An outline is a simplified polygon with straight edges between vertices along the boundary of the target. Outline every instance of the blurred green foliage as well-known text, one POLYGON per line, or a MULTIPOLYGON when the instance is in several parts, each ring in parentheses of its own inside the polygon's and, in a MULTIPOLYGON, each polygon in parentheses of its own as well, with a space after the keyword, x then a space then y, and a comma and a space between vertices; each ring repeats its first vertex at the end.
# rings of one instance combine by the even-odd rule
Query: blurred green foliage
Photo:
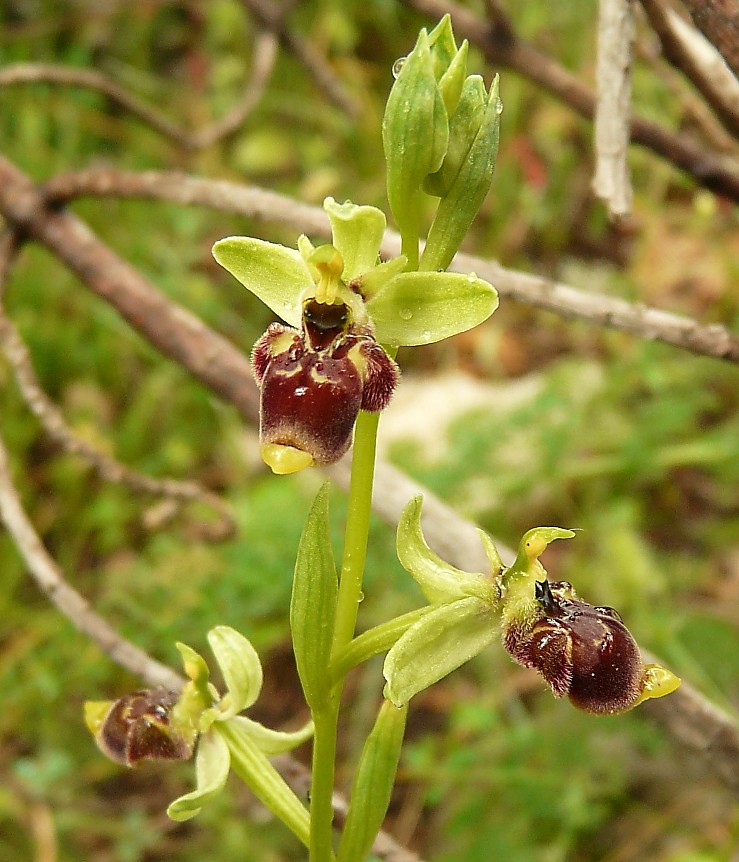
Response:
MULTIPOLYGON (((553 577, 570 578, 588 600, 618 606, 638 639, 725 707, 738 704, 739 375, 734 367, 505 303, 491 322, 472 335, 400 356, 409 382, 457 369, 505 387, 525 380, 528 396, 453 417, 439 457, 424 457, 414 439, 392 445, 396 461, 509 545, 539 522, 583 528, 576 541, 557 544, 544 559, 553 577)), ((265 716, 275 725, 305 718, 288 646, 287 613, 292 565, 303 518, 320 477, 274 479, 255 465, 253 432, 245 433, 236 415, 158 354, 43 250, 29 245, 22 251, 7 288, 7 308, 28 343, 41 381, 77 432, 151 475, 196 478, 229 498, 239 523, 239 537, 218 546, 204 542, 196 522, 207 514, 194 505, 160 532, 146 527, 150 500, 97 480, 85 465, 51 445, 23 404, 6 363, 0 360, 0 414, 18 488, 43 539, 74 585, 128 636, 161 659, 176 662, 175 639, 204 649, 207 628, 222 622, 248 633, 266 661, 265 716)), ((492 650, 415 701, 391 819, 395 833, 429 857, 445 860, 729 862, 739 850, 739 818, 726 791, 637 712, 618 719, 591 719, 552 699, 498 651, 492 650)), ((0 861, 121 862, 300 859, 303 851, 236 786, 190 824, 172 824, 163 814, 166 804, 190 785, 190 764, 124 773, 98 755, 81 721, 83 699, 115 696, 137 684, 72 629, 31 584, 7 535, 0 538, 0 861)), ((297 60, 282 50, 264 97, 237 135, 189 156, 93 91, 41 84, 0 90, 0 147, 36 180, 89 165, 186 170, 206 176, 253 182, 317 203, 327 194, 385 207, 380 122, 393 60, 407 51, 424 21, 396 0, 314 0, 296 5, 290 24, 326 56, 359 111, 354 121, 328 100, 297 60)), ((629 235, 614 229, 590 194, 591 128, 527 82, 502 71, 503 131, 493 191, 471 233, 469 249, 591 289, 735 326, 739 319, 736 212, 642 150, 632 149, 637 212, 629 235)), ((238 1, 113 3, 8 0, 0 6, 0 63, 32 61, 99 69, 185 127, 201 127, 229 110, 248 81, 256 29, 238 1)), ((293 244, 290 231, 232 216, 160 203, 98 199, 75 202, 74 210, 157 285, 247 351, 269 321, 268 313, 212 262, 209 247, 220 236, 241 232, 293 244)), ((593 80, 594 1, 507 4, 519 32, 586 80, 593 80)), ((375 524, 361 624, 369 625, 415 606, 419 596, 394 557, 392 529, 375 524)), ((347 787, 363 735, 370 728, 381 685, 376 662, 353 678, 342 777, 347 787)), ((683 117, 680 100, 648 61, 635 70, 635 99, 640 111, 675 129, 683 117)), ((335 492, 332 519, 339 546, 343 501, 335 492)), ((474 51, 469 68, 493 74, 474 51)))

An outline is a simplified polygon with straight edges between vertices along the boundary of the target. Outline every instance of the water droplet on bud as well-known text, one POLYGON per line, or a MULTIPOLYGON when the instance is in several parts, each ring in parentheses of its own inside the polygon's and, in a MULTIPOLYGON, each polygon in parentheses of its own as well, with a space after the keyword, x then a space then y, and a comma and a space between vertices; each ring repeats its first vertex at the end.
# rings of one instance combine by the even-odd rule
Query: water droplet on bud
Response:
POLYGON ((412 318, 413 314, 412 310, 408 308, 401 308, 398 313, 401 319, 405 321, 409 321, 412 318))
POLYGON ((498 98, 496 103, 495 110, 498 115, 502 114, 503 110, 503 104, 502 99, 498 98))
POLYGON ((397 59, 394 63, 392 67, 392 74, 395 79, 397 79, 400 73, 402 68, 405 63, 407 58, 404 56, 397 59))

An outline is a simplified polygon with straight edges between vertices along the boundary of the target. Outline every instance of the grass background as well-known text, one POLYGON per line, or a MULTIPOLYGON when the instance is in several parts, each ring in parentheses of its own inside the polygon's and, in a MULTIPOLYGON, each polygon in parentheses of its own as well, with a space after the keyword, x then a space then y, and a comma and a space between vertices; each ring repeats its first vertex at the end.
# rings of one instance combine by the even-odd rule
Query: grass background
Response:
MULTIPOLYGON (((408 431, 383 443, 391 459, 509 545, 531 526, 549 522, 583 529, 576 541, 552 545, 544 560, 552 576, 571 579, 589 601, 617 606, 640 641, 724 708, 737 707, 739 636, 739 373, 735 367, 505 302, 492 320, 471 334, 399 355, 406 383, 438 384, 438 404, 452 400, 448 380, 473 379, 493 394, 470 411, 439 410, 438 424, 417 416, 432 451, 408 431)), ((75 429, 143 472, 196 478, 229 498, 240 526, 238 537, 218 546, 203 541, 194 509, 159 532, 146 527, 151 501, 97 480, 86 466, 51 444, 23 404, 6 363, 0 359, 0 419, 23 500, 46 544, 74 584, 125 634, 164 661, 176 662, 176 639, 204 650, 207 628, 225 622, 247 633, 265 660, 267 683, 254 715, 276 725, 294 726, 306 718, 290 652, 287 618, 291 570, 302 521, 319 476, 274 479, 256 463, 254 433, 175 365, 163 359, 43 250, 29 244, 12 272, 5 305, 30 346, 39 377, 75 429)), ((739 851, 739 817, 734 800, 690 753, 677 748, 637 712, 618 718, 592 719, 549 697, 540 683, 494 648, 414 701, 390 822, 396 836, 435 860, 731 862, 739 851)), ((8 536, 0 532, 0 860, 10 862, 168 862, 301 859, 303 850, 235 784, 191 824, 171 824, 163 809, 193 781, 191 764, 124 772, 99 756, 80 720, 83 700, 115 696, 138 685, 77 634, 32 585, 8 536)), ((182 169, 205 176, 257 183, 316 204, 327 194, 385 208, 380 123, 393 61, 407 51, 424 20, 393 0, 315 0, 298 4, 290 23, 325 54, 359 109, 355 122, 327 101, 295 59, 282 51, 264 98, 237 136, 189 157, 94 92, 38 85, 0 89, 0 147, 38 181, 64 170, 104 164, 130 169, 182 169)), ((504 71, 501 150, 492 192, 469 236, 468 249, 582 287, 736 327, 739 316, 737 211, 639 148, 630 150, 635 189, 634 216, 625 228, 613 228, 590 193, 592 128, 527 82, 504 71)), ((197 127, 225 113, 248 80, 255 29, 240 3, 7 0, 0 5, 0 62, 42 61, 102 70, 185 126, 197 127)), ((271 318, 209 255, 213 240, 237 232, 294 244, 288 231, 219 213, 149 202, 84 200, 73 209, 157 285, 247 351, 271 318)), ((552 4, 537 1, 508 8, 520 33, 592 84, 595 2, 552 4)), ((417 606, 421 597, 394 557, 392 529, 378 521, 373 527, 362 626, 417 606)), ((694 134, 685 106, 689 92, 654 59, 654 40, 642 24, 634 80, 636 109, 683 134, 694 134)), ((380 667, 376 661, 350 678, 339 775, 345 788, 382 691, 380 667)), ((345 502, 334 492, 332 514, 338 546, 345 502)), ((474 50, 470 69, 493 74, 474 50)))

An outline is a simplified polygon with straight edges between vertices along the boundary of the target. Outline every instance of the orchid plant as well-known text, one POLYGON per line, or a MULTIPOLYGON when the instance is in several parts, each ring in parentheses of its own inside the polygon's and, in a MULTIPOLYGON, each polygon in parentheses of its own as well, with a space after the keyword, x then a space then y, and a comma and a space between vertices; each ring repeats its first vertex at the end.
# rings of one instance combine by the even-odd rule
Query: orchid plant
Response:
POLYGON ((223 696, 211 685, 206 661, 189 647, 178 644, 188 681, 181 693, 141 690, 113 702, 87 704, 87 721, 103 752, 130 767, 145 759, 188 759, 196 749, 196 789, 171 803, 167 813, 177 821, 194 816, 224 785, 230 768, 305 845, 313 862, 359 862, 367 858, 390 801, 410 699, 498 640, 517 663, 538 670, 556 697, 567 696, 575 707, 594 714, 616 714, 673 691, 681 681, 664 667, 643 664, 636 642, 615 610, 582 602, 568 581, 549 582, 539 558, 551 541, 574 537, 572 530, 540 526, 524 534, 514 564, 505 568, 490 537, 479 532, 490 566, 485 572, 463 572, 443 560, 428 547, 420 527, 422 498, 411 499, 397 526, 397 550, 401 564, 420 585, 427 605, 355 635, 365 565, 378 421, 398 382, 397 347, 433 343, 481 324, 498 306, 495 288, 477 276, 445 272, 490 188, 496 158, 501 110, 497 76, 487 90, 480 76, 467 74, 467 42, 457 46, 448 16, 429 33, 422 29, 412 53, 397 63, 383 123, 389 205, 402 237, 401 255, 384 261, 379 255, 387 218, 378 208, 327 199, 324 204, 332 229, 332 244, 317 246, 302 235, 293 249, 249 237, 229 237, 214 244, 214 258, 284 321, 272 323, 253 348, 252 367, 260 392, 260 444, 263 461, 278 475, 335 462, 352 446, 352 469, 343 555, 338 572, 329 537, 329 487, 322 486, 307 516, 297 554, 289 615, 297 669, 312 721, 294 734, 271 730, 240 714, 255 702, 263 682, 260 660, 246 637, 227 627, 217 627, 207 636, 227 689, 223 696), (384 699, 355 771, 347 817, 340 836, 334 835, 332 798, 342 686, 349 669, 384 651, 384 699), (268 759, 313 738, 312 785, 309 800, 299 800, 268 759), (420 235, 423 217, 435 197, 436 209, 421 253, 420 235))

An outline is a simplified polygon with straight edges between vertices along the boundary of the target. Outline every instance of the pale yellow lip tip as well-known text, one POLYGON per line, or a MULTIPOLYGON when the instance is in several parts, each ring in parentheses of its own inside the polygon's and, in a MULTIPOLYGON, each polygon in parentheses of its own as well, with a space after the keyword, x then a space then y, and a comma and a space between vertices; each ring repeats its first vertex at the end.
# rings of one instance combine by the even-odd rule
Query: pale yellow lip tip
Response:
POLYGON ((270 443, 262 445, 260 452, 262 459, 276 475, 287 475, 315 465, 313 458, 309 453, 287 445, 270 443))

